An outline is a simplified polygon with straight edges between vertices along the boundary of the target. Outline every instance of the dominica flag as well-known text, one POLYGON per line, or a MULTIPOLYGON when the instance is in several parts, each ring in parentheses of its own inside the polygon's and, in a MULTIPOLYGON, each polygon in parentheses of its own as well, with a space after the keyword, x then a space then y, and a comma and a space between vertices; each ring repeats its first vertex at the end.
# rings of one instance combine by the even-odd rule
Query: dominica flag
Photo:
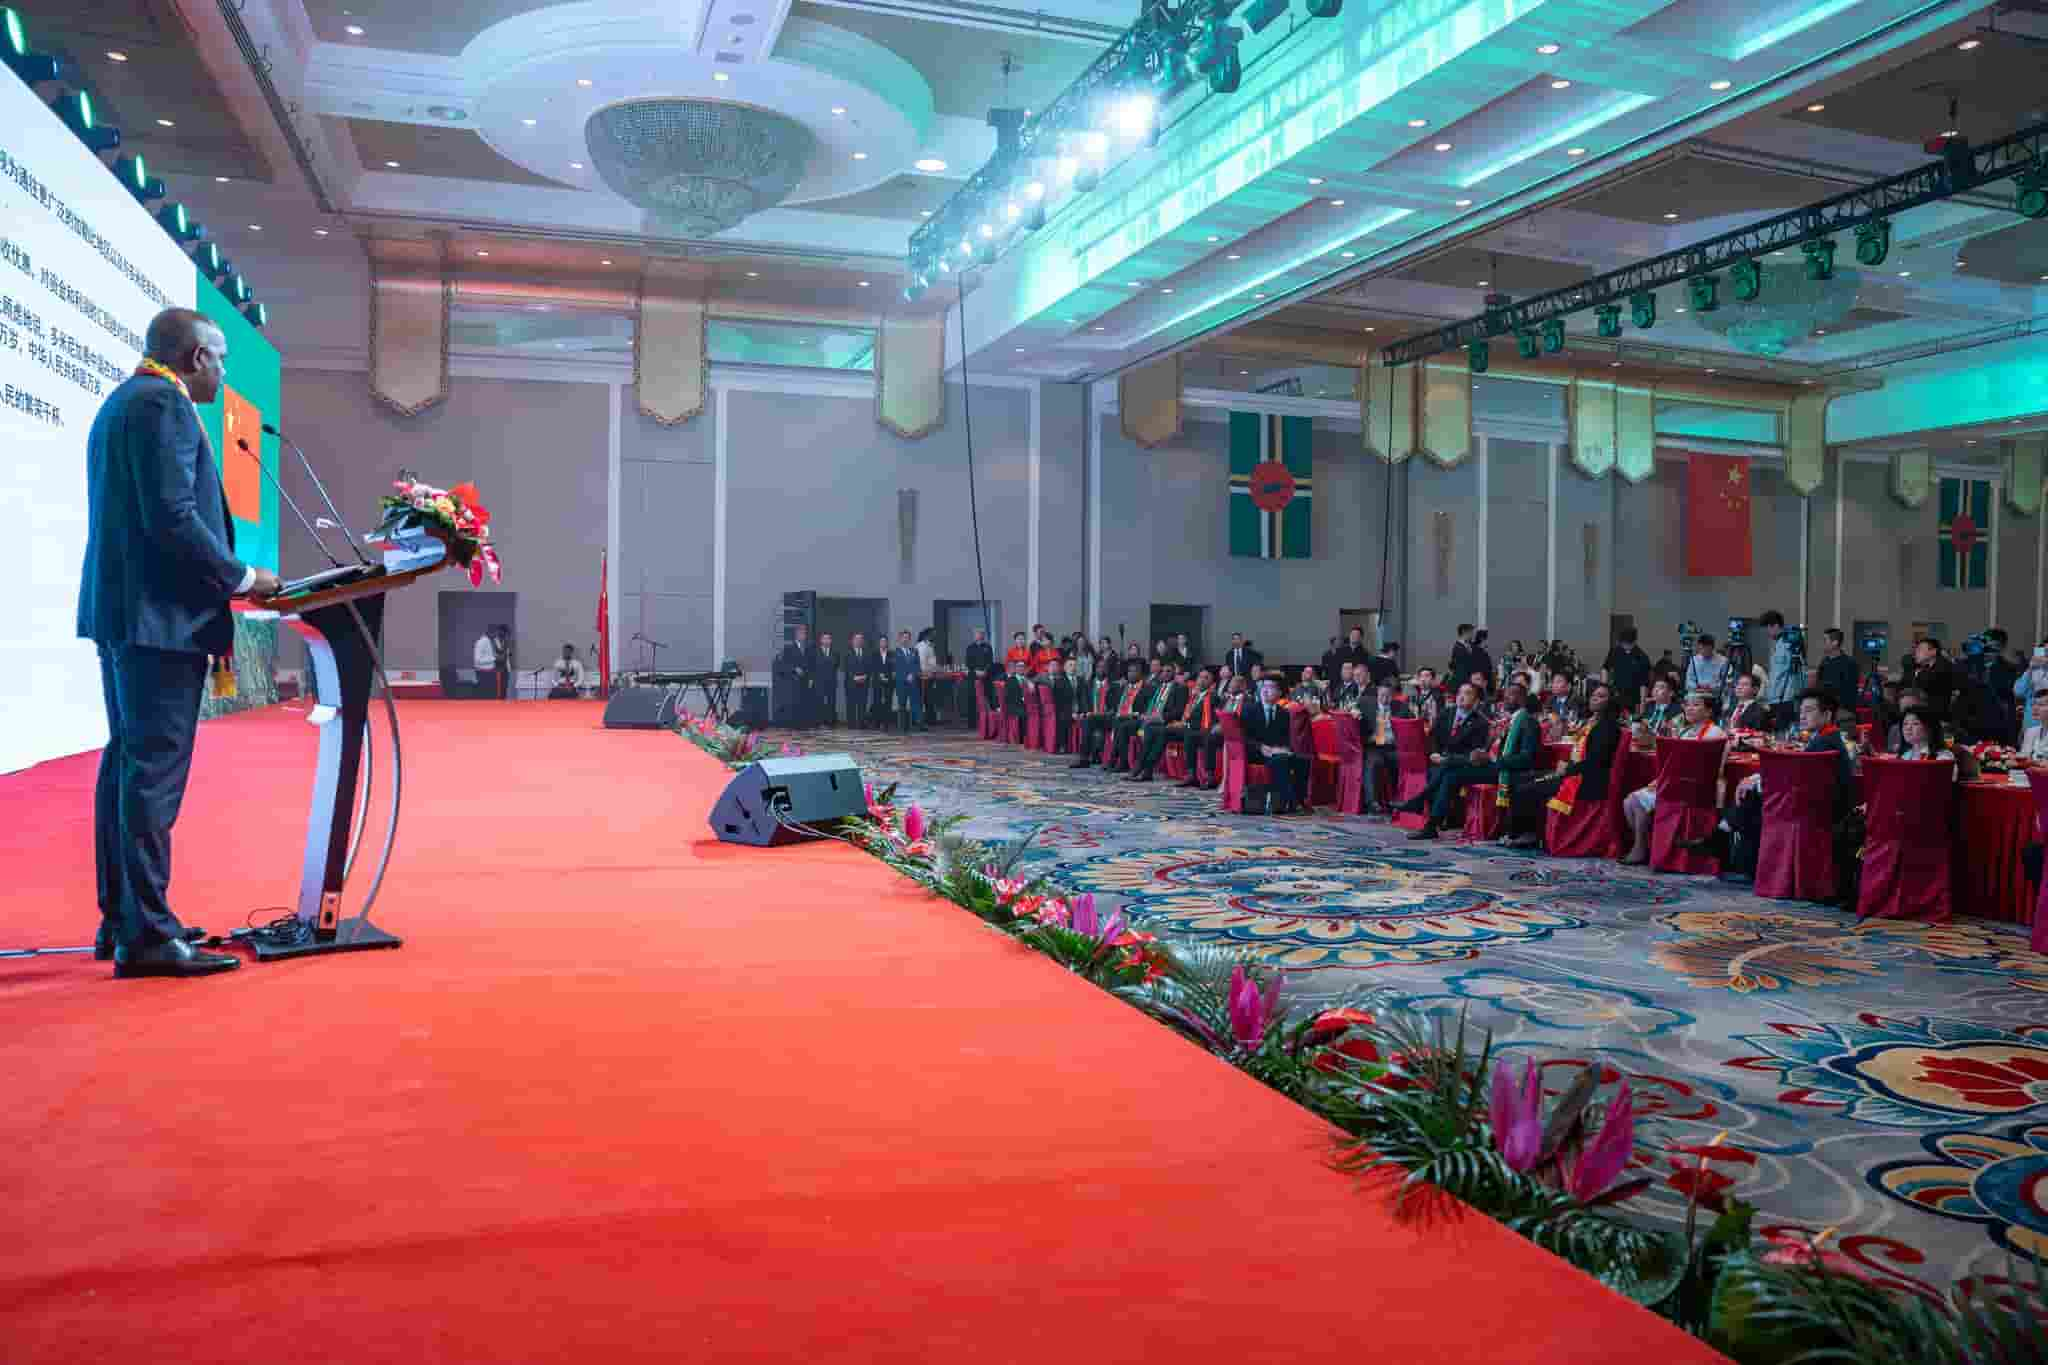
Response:
POLYGON ((1942 478, 1939 482, 1939 584, 1940 588, 1981 589, 1987 585, 1991 506, 1991 486, 1988 481, 1942 478))
POLYGON ((1311 558, 1312 418, 1234 411, 1229 416, 1230 444, 1229 535, 1231 555, 1272 558, 1311 558))

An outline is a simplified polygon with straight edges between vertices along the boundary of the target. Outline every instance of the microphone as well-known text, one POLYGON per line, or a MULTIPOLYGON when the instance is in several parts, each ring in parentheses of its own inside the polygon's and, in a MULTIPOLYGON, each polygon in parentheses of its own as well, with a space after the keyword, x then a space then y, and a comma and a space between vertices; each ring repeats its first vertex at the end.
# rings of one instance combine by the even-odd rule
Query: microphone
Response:
POLYGON ((308 520, 299 506, 275 475, 262 461, 245 438, 238 437, 236 443, 243 453, 247 454, 270 480, 332 567, 341 569, 344 565, 331 551, 312 522, 308 520))
POLYGON ((343 533, 359 562, 366 568, 375 567, 346 525, 327 492, 312 463, 300 447, 271 423, 263 423, 261 428, 264 433, 275 436, 296 453, 336 525, 343 533))

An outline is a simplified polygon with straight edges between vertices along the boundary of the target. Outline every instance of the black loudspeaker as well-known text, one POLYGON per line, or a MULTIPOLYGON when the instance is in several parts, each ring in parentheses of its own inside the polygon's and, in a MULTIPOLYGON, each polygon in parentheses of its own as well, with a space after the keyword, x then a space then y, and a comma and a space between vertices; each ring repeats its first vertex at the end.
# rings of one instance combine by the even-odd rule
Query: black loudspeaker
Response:
POLYGON ((666 728, 674 723, 677 693, 674 689, 658 687, 626 687, 615 690, 607 703, 602 724, 607 728, 656 729, 666 728))
POLYGON ((811 825, 866 813, 866 804, 859 768, 847 754, 759 760, 736 773, 714 807, 709 821, 712 832, 722 841, 759 846, 781 845, 811 837, 787 827, 788 823, 811 825))
POLYGON ((769 688, 757 685, 742 685, 739 690, 739 703, 735 717, 739 724, 749 729, 756 730, 768 728, 771 716, 769 688))

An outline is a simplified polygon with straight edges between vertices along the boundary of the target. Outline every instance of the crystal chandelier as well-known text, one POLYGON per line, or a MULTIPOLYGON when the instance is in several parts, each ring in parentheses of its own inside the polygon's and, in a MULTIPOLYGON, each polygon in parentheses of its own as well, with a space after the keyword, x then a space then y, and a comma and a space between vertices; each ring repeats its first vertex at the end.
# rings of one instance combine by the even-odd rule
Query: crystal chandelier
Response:
POLYGON ((1816 330, 1836 326, 1855 308, 1863 281, 1858 271, 1839 269, 1829 281, 1808 279, 1803 263, 1767 264, 1762 268, 1760 297, 1748 303, 1731 299, 1724 279, 1719 308, 1690 315, 1698 324, 1725 337, 1737 350, 1773 358, 1812 336, 1816 330))
POLYGON ((750 215, 779 203, 802 178, 813 143, 811 132, 795 120, 765 110, 714 101, 665 98, 626 101, 597 111, 587 122, 585 134, 593 165, 612 191, 646 211, 655 226, 687 237, 708 237, 729 229, 750 215))

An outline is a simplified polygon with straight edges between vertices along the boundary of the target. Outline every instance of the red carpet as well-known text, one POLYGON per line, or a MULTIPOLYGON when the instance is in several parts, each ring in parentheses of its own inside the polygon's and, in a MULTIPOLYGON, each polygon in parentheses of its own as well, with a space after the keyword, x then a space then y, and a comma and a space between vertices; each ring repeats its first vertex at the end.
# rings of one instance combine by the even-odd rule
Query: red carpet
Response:
MULTIPOLYGON (((404 842, 376 918, 409 941, 402 950, 256 967, 207 982, 114 981, 106 967, 74 958, 0 961, 8 1103, 0 1117, 0 1361, 26 1362, 923 1361, 1436 1361, 1681 1362, 1719 1357, 1482 1218, 1411 1232, 1324 1164, 1326 1136, 1314 1119, 1120 1005, 839 844, 756 851, 709 842, 703 821, 725 773, 670 734, 602 731, 594 705, 406 703, 409 776, 404 842)), ((188 920, 219 929, 292 894, 313 740, 298 711, 273 710, 207 724, 178 837, 175 902, 188 920)), ((0 779, 0 868, 7 946, 87 941, 92 927, 89 757, 0 779)))

